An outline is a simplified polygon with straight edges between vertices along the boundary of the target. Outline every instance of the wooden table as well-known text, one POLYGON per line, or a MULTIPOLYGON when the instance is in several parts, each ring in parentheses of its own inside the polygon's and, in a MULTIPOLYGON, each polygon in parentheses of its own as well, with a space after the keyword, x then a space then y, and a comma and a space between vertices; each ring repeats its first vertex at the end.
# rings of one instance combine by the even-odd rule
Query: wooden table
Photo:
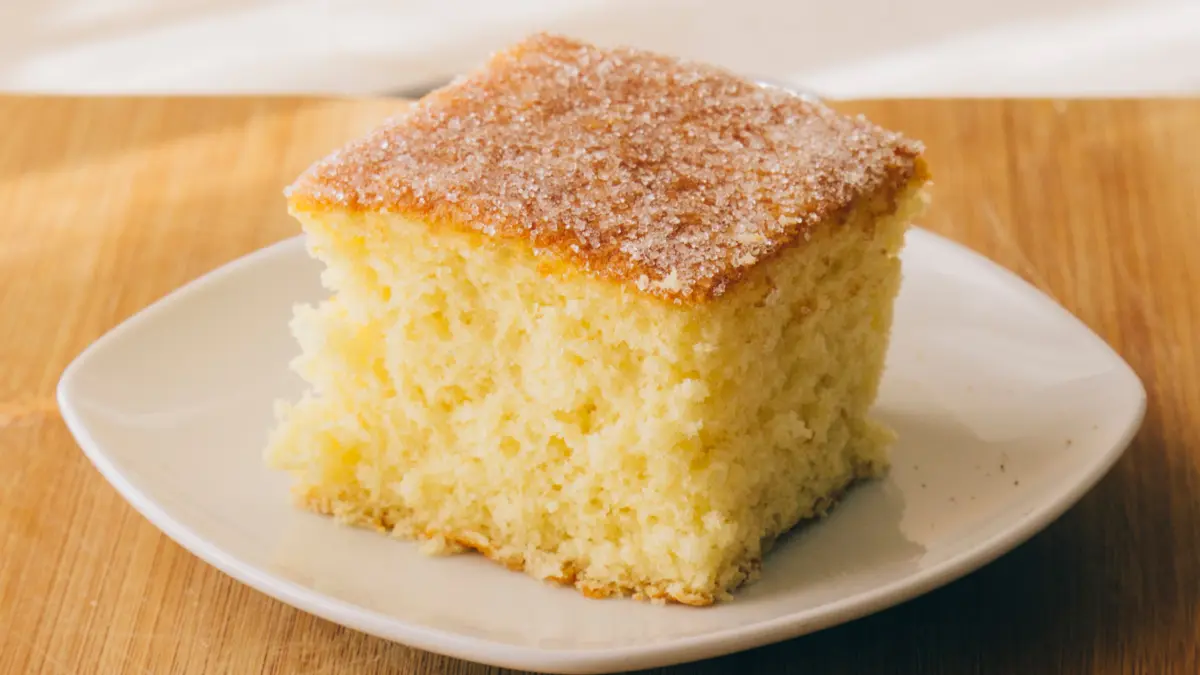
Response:
MULTIPOLYGON (((0 98, 0 480, 0 673, 482 673, 495 671, 371 638, 302 613, 227 578, 167 539, 123 502, 80 453, 57 412, 52 392, 63 367, 89 342, 166 292, 218 265, 297 231, 283 209, 281 188, 309 162, 398 108, 399 102, 264 98, 136 99, 0 98)), ((1151 401, 1144 427, 1125 457, 1104 481, 1063 518, 1021 548, 961 581, 889 611, 807 637, 685 668, 688 672, 937 673, 1199 673, 1200 669, 1200 127, 1200 100, 1148 101, 960 101, 860 102, 842 104, 927 141, 936 177, 936 206, 923 224, 986 253, 1054 296, 1118 349, 1145 381, 1151 401)))

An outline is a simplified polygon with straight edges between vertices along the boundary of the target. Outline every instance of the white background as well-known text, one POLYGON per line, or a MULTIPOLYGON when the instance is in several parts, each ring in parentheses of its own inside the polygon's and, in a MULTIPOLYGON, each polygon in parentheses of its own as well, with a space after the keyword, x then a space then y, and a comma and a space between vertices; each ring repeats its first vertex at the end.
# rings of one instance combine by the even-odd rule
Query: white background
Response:
POLYGON ((492 51, 534 30, 551 30, 606 44, 630 44, 708 60, 749 74, 793 81, 830 97, 932 95, 1194 95, 1200 92, 1200 0, 909 0, 895 3, 882 0, 508 0, 5 0, 0 12, 0 90, 35 92, 229 92, 382 93, 435 81, 472 67, 492 51))

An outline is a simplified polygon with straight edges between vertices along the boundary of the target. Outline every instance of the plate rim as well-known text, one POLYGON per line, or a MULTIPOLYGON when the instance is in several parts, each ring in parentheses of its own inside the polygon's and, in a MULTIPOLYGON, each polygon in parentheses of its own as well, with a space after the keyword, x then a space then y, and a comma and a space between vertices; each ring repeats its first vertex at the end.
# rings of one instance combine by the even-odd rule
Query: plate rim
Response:
POLYGON ((555 649, 518 646, 426 626, 355 605, 279 577, 240 560, 177 519, 136 486, 120 470, 89 429, 75 403, 73 391, 78 377, 92 359, 169 307, 229 276, 304 243, 304 235, 295 235, 263 247, 218 266, 175 289, 130 316, 89 344, 65 368, 56 387, 56 397, 64 422, 86 457, 123 499, 166 536, 197 557, 241 583, 304 612, 380 638, 443 655, 496 666, 544 672, 577 674, 660 667, 716 657, 814 633, 903 603, 977 571, 1045 529, 1087 494, 1124 454, 1140 429, 1147 410, 1146 387, 1128 362, 1086 324, 1050 296, 1010 270, 969 247, 915 225, 906 234, 926 239, 1005 277, 1026 299, 1057 312, 1104 349, 1114 363, 1119 365, 1137 396, 1121 435, 1112 446, 1096 455, 1071 485, 1040 506, 1014 519, 1014 523, 968 550, 886 584, 809 609, 777 615, 765 620, 649 644, 609 648, 555 649))

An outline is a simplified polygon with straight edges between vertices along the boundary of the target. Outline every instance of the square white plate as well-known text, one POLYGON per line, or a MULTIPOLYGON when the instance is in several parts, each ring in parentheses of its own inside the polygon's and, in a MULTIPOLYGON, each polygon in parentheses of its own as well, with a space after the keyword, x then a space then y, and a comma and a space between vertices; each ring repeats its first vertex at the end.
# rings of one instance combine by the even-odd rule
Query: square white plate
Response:
POLYGON ((807 633, 896 604, 966 574, 1012 548, 1054 520, 1092 486, 1118 458, 1141 422, 1145 406, 1144 388, 1127 364, 1073 316, 1021 280, 975 253, 922 230, 912 230, 904 257, 905 275, 878 413, 900 433, 889 477, 853 490, 826 520, 793 533, 767 558, 762 580, 738 593, 735 601, 707 608, 658 606, 627 600, 590 600, 472 556, 427 558, 412 544, 345 527, 291 507, 285 476, 264 469, 261 457, 276 397, 296 395, 301 383, 286 367, 296 350, 287 328, 294 303, 323 298, 318 265, 308 258, 298 237, 264 249, 201 278, 138 314, 87 349, 64 373, 58 392, 63 415, 87 456, 132 505, 174 540, 230 575, 282 601, 346 626, 428 650, 484 663, 540 671, 578 673, 645 668, 720 655, 807 633))

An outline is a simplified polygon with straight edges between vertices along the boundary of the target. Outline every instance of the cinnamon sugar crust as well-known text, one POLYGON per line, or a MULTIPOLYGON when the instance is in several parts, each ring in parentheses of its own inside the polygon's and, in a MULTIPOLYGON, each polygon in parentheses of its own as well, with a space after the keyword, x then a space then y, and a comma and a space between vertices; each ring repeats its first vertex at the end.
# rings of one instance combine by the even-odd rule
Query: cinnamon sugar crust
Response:
POLYGON ((721 69, 630 48, 605 49, 557 36, 539 34, 493 56, 481 70, 425 97, 396 118, 309 168, 287 191, 292 209, 303 211, 335 209, 393 213, 527 243, 536 253, 567 260, 599 277, 630 284, 644 292, 678 302, 700 302, 720 296, 748 270, 790 246, 807 240, 816 226, 839 217, 865 198, 895 194, 927 176, 920 143, 779 89, 764 87, 721 69))

